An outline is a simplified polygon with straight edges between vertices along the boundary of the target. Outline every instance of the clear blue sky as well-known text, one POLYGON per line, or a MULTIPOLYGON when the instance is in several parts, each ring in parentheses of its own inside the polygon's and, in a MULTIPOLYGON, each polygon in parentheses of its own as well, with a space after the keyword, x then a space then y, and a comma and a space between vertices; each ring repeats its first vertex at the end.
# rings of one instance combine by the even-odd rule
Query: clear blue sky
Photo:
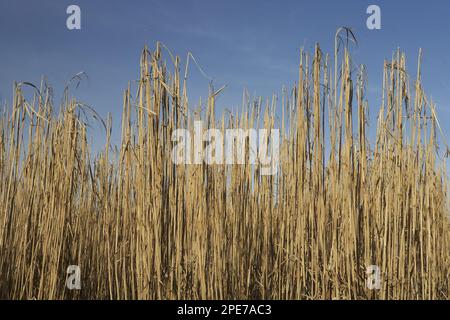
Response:
MULTIPOLYGON (((85 71, 89 76, 89 80, 72 93, 84 102, 92 106, 103 116, 112 111, 117 137, 122 105, 122 93, 130 80, 137 79, 139 72, 139 56, 145 43, 152 48, 157 40, 162 42, 183 59, 190 50, 206 73, 215 79, 216 86, 227 84, 227 90, 220 96, 219 105, 229 107, 239 106, 244 86, 253 94, 267 96, 280 92, 283 84, 289 87, 296 81, 300 46, 311 51, 316 41, 320 43, 324 52, 332 53, 334 35, 338 26, 351 26, 359 41, 359 46, 354 51, 354 62, 367 65, 368 73, 369 105, 372 110, 378 109, 383 60, 390 57, 397 46, 406 52, 410 74, 415 77, 417 54, 420 47, 424 49, 424 62, 423 77, 425 89, 438 104, 438 112, 447 137, 450 137, 450 18, 450 2, 445 0, 411 1, 403 0, 389 1, 361 0, 327 1, 322 0, 308 1, 199 1, 158 1, 42 0, 38 1, 2 0, 0 4, 0 100, 10 103, 13 81, 28 81, 38 84, 44 74, 55 89, 56 97, 60 97, 63 86, 76 72, 85 71), (366 29, 366 9, 371 3, 381 6, 382 29, 377 32, 366 29), (70 31, 66 28, 66 7, 74 3, 81 7, 82 30, 70 31)), ((207 95, 208 82, 196 69, 191 69, 189 88, 190 102, 197 101, 198 97, 207 95)), ((98 133, 93 137, 100 146, 104 143, 104 135, 98 133)), ((376 120, 373 115, 370 123, 374 126, 376 120)))

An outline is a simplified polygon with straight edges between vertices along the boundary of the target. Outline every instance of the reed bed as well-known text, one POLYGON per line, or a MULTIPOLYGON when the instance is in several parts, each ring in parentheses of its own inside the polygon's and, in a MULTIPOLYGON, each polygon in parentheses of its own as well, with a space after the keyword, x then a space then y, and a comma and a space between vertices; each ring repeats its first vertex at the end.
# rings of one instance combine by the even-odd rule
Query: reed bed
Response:
POLYGON ((216 98, 227 91, 211 89, 207 102, 191 103, 186 93, 188 71, 181 73, 180 58, 171 56, 169 68, 163 58, 164 48, 158 44, 152 53, 145 47, 140 60, 140 76, 135 93, 132 84, 124 91, 120 142, 115 149, 111 141, 112 119, 110 115, 104 123, 107 134, 105 149, 92 154, 85 117, 99 118, 93 109, 79 102, 66 91, 58 112, 54 110, 50 89, 43 85, 38 88, 26 83, 16 83, 12 108, 5 108, 0 117, 0 298, 5 299, 450 299, 450 235, 446 168, 438 153, 440 127, 433 102, 428 99, 421 84, 420 53, 416 80, 409 79, 404 55, 398 51, 384 65, 383 96, 376 123, 376 140, 368 139, 368 102, 365 97, 365 68, 354 66, 347 46, 335 51, 332 58, 322 53, 318 44, 313 53, 300 52, 299 81, 279 98, 244 100, 241 110, 233 113, 216 111, 216 98), (204 128, 279 128, 281 132, 279 174, 261 177, 259 165, 176 165, 172 160, 172 131, 177 128, 192 130, 193 120, 204 120, 204 128), (78 265, 81 269, 81 290, 68 290, 65 284, 68 265, 78 265), (368 290, 366 268, 376 264, 381 270, 381 289, 368 290), (24 91, 35 93, 27 101, 24 91))

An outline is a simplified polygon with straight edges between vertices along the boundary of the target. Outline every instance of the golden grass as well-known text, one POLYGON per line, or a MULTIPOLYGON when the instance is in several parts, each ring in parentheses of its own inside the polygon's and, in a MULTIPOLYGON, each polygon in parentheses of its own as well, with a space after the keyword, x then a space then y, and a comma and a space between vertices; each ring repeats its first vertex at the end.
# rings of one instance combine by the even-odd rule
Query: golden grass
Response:
POLYGON ((404 56, 398 52, 384 67, 383 101, 378 115, 376 140, 371 148, 366 135, 368 104, 364 97, 364 67, 355 74, 347 49, 335 52, 334 67, 317 46, 312 58, 301 52, 298 83, 289 94, 283 94, 280 120, 275 112, 277 100, 245 101, 240 113, 215 115, 215 100, 218 93, 211 90, 204 119, 208 127, 229 128, 278 127, 282 129, 279 175, 260 177, 258 165, 173 165, 171 134, 175 128, 192 128, 193 121, 201 117, 188 106, 185 77, 180 77, 178 57, 173 60, 175 73, 169 75, 159 44, 154 52, 143 50, 137 94, 132 98, 129 88, 124 92, 121 145, 115 153, 110 146, 111 118, 107 121, 107 145, 96 157, 92 156, 81 114, 94 112, 66 96, 58 114, 54 115, 49 92, 43 85, 30 103, 23 96, 24 84, 16 84, 13 106, 0 117, 0 298, 19 299, 294 299, 448 299, 450 294, 450 240, 445 162, 436 159, 438 125, 433 104, 424 94, 421 83, 420 59, 412 97, 404 56), (65 286, 66 269, 70 265, 80 265, 82 290, 69 291, 65 286), (377 264, 382 272, 382 290, 367 290, 365 268, 377 264))

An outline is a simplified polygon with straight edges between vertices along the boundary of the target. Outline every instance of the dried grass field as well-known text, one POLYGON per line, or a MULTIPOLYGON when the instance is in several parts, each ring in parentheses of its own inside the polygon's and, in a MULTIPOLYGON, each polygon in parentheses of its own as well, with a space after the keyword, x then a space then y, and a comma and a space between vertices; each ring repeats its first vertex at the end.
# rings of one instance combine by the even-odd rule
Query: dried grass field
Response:
POLYGON ((376 139, 368 139, 368 102, 366 98, 366 76, 364 67, 354 68, 348 47, 342 46, 329 56, 317 45, 313 53, 300 52, 297 83, 278 98, 244 99, 241 111, 231 113, 216 107, 216 98, 226 91, 211 89, 203 112, 197 112, 199 103, 188 100, 186 74, 179 57, 170 57, 159 43, 154 50, 144 49, 140 61, 140 79, 124 91, 120 141, 115 149, 111 144, 112 117, 102 120, 94 110, 72 97, 67 90, 61 103, 53 104, 50 87, 21 83, 16 84, 12 103, 0 112, 0 298, 5 299, 450 299, 450 233, 445 150, 435 106, 422 89, 421 53, 413 71, 418 75, 411 79, 406 69, 406 57, 399 51, 384 63, 381 106, 369 105, 378 115, 370 122, 376 130, 376 139), (280 128, 279 174, 261 177, 259 165, 177 165, 173 163, 171 134, 176 127, 192 130, 193 121, 203 119, 205 128, 280 128), (107 141, 103 150, 95 153, 89 141, 85 117, 98 119, 106 127, 107 141), (82 290, 68 290, 65 284, 68 265, 80 265, 82 290), (380 266, 381 290, 368 290, 366 268, 370 265, 380 266))

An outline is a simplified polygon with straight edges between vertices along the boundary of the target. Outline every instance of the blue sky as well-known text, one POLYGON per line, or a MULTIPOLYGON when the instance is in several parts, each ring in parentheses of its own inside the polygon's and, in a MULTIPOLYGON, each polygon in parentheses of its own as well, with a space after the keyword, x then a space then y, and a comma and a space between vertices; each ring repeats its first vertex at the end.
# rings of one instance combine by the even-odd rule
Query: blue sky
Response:
MULTIPOLYGON (((45 75, 59 97, 67 80, 80 71, 85 71, 90 79, 71 92, 82 101, 92 106, 104 117, 109 111, 113 114, 115 138, 119 131, 123 92, 130 80, 137 79, 139 72, 139 56, 145 43, 154 48, 155 41, 161 41, 184 60, 188 51, 192 52, 198 62, 218 87, 227 83, 227 88, 218 101, 219 107, 240 107, 243 89, 247 88, 251 95, 270 96, 281 91, 282 85, 291 86, 296 81, 300 46, 312 52, 315 43, 319 42, 324 52, 332 53, 335 30, 341 26, 351 26, 359 41, 359 46, 354 51, 354 63, 367 65, 369 107, 378 111, 383 60, 390 57, 397 47, 406 52, 410 75, 414 77, 419 47, 424 49, 423 80, 426 91, 437 102, 440 121, 447 136, 450 136, 450 43, 447 39, 450 31, 450 2, 446 0, 413 1, 401 0, 392 1, 358 0, 332 1, 317 0, 313 1, 220 1, 210 0, 158 1, 42 0, 38 1, 4 0, 0 2, 0 100, 10 102, 13 80, 37 83, 45 75), (75 3, 81 7, 82 30, 69 31, 66 27, 66 7, 75 3), (371 3, 381 6, 382 30, 367 30, 366 25, 366 9, 371 3)), ((197 101, 199 96, 206 97, 208 90, 208 80, 192 67, 188 87, 190 102, 197 101)), ((94 134, 95 144, 104 144, 104 134, 94 134)), ((374 126, 376 120, 373 115, 370 123, 374 126)))

